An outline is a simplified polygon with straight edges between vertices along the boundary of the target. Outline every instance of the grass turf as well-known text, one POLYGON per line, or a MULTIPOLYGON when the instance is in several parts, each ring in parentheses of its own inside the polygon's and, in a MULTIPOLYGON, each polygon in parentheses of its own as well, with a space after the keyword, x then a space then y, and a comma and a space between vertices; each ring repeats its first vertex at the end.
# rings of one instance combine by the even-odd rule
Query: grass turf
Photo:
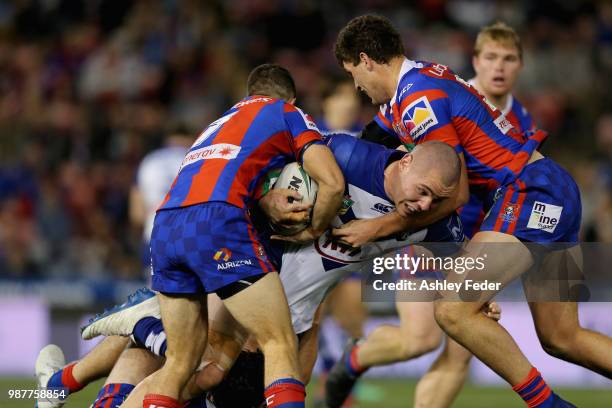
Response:
MULTIPOLYGON (((361 408, 402 408, 411 407, 413 401, 415 382, 411 380, 386 379, 382 380, 368 380, 361 383, 356 393, 357 403, 353 406, 361 408)), ((524 406, 520 399, 508 388, 476 387, 467 383, 452 408, 511 408, 524 406)), ((580 408, 612 408, 612 389, 581 389, 559 388, 557 392, 580 408)), ((8 395, 8 389, 35 389, 35 380, 26 378, 0 378, 0 408, 32 408, 35 404, 34 400, 9 400, 8 395)), ((104 382, 100 381, 90 385, 79 393, 74 394, 64 406, 66 408, 88 408, 104 382)), ((317 391, 315 382, 309 389, 307 407, 315 407, 313 401, 317 391)))

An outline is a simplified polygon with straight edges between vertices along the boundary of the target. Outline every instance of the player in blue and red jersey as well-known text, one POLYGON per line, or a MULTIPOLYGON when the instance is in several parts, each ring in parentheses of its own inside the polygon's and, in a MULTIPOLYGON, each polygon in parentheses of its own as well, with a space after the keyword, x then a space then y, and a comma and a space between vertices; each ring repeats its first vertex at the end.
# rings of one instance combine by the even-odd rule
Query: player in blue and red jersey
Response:
MULTIPOLYGON (((510 133, 521 142, 526 131, 535 130, 535 124, 529 112, 511 93, 519 73, 523 65, 521 40, 517 33, 504 23, 499 22, 482 28, 476 39, 472 61, 476 76, 468 81, 500 111, 518 132, 510 133)), ((458 384, 462 384, 467 376, 472 354, 451 340, 446 342, 444 351, 440 354, 429 370, 418 382, 415 394, 415 400, 427 406, 449 406, 459 391, 458 384)), ((478 231, 485 216, 482 198, 475 194, 470 194, 469 202, 458 210, 466 235, 469 239, 478 231)))
MULTIPOLYGON (((472 61, 476 76, 468 81, 472 85, 494 105, 519 132, 511 132, 521 142, 523 142, 523 135, 528 131, 535 130, 535 123, 526 108, 511 93, 515 82, 522 67, 522 48, 519 36, 512 28, 501 22, 482 28, 477 37, 474 48, 474 55, 472 61)), ((477 195, 471 193, 469 202, 458 211, 463 223, 466 235, 470 238, 477 232, 484 217, 483 202, 477 195)))
POLYGON ((141 400, 144 407, 180 407, 181 391, 197 366, 197 360, 193 356, 201 355, 206 345, 207 322, 206 293, 216 293, 234 318, 255 337, 265 356, 266 403, 271 407, 304 407, 304 385, 298 380, 297 345, 291 326, 289 311, 279 278, 268 258, 249 217, 248 207, 254 199, 255 188, 261 178, 272 168, 279 168, 292 161, 302 162, 305 169, 319 184, 318 198, 313 210, 311 226, 300 234, 301 239, 315 238, 322 234, 340 206, 344 187, 343 177, 329 149, 321 143, 321 137, 312 119, 292 104, 295 99, 295 85, 288 71, 276 65, 266 64, 253 69, 248 80, 248 97, 239 102, 204 130, 187 153, 178 174, 156 216, 151 239, 152 271, 152 288, 157 291, 168 342, 167 359, 163 368, 152 376, 147 386, 137 388, 123 406, 139 406, 141 400))
MULTIPOLYGON (((547 134, 541 131, 527 132, 521 138, 501 112, 470 85, 443 65, 411 61, 405 58, 400 36, 386 18, 368 15, 355 18, 339 33, 335 48, 336 57, 345 70, 352 75, 356 86, 366 92, 375 104, 382 105, 374 124, 367 126, 365 137, 389 144, 396 138, 407 147, 429 140, 442 140, 456 148, 464 163, 464 170, 460 186, 449 199, 442 200, 429 214, 416 214, 413 204, 398 205, 397 211, 377 220, 363 220, 343 229, 335 230, 335 234, 349 244, 357 245, 406 227, 415 228, 422 222, 432 222, 450 207, 454 209, 464 205, 470 192, 482 197, 488 212, 480 229, 466 247, 466 255, 472 257, 482 256, 486 243, 504 243, 503 253, 491 258, 485 272, 488 277, 504 285, 529 270, 538 260, 524 243, 533 242, 545 247, 557 242, 577 245, 581 211, 579 191, 571 176, 550 159, 546 159, 536 150, 547 134)), ((538 372, 528 361, 506 331, 499 325, 490 323, 478 312, 486 298, 471 302, 455 302, 435 301, 435 318, 445 332, 477 356, 513 386, 514 390, 532 407, 571 406, 551 391, 538 372)), ((576 303, 532 302, 530 306, 538 332, 552 329, 548 321, 554 321, 558 329, 573 334, 556 356, 587 367, 608 377, 612 377, 612 363, 607 356, 612 347, 612 339, 579 327, 576 303)), ((435 199, 431 192, 424 190, 422 195, 435 199)), ((493 297, 494 290, 486 294, 493 297)))

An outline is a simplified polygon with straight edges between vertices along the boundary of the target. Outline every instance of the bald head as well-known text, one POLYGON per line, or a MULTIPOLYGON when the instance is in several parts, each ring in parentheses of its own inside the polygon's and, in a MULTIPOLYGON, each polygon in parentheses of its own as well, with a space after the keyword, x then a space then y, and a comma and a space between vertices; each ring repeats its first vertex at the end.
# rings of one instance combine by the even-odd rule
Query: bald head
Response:
POLYGON ((437 141, 430 141, 417 145, 411 153, 413 157, 413 161, 411 171, 416 172, 420 175, 435 175, 444 187, 453 187, 459 182, 461 171, 461 162, 455 150, 449 145, 443 142, 437 141))

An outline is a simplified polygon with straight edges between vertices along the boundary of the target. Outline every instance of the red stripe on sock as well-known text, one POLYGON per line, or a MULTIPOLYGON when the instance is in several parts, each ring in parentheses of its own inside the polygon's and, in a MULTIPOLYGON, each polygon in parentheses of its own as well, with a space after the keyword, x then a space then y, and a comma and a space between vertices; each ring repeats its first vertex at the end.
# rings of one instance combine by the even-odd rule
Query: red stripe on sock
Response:
POLYGON ((512 388, 515 392, 519 393, 530 385, 540 374, 538 370, 534 367, 532 367, 528 375, 523 381, 518 384, 514 385, 512 388))
POLYGON ((79 383, 74 377, 72 372, 74 367, 78 362, 74 362, 74 363, 67 365, 62 371, 61 381, 68 389, 70 393, 76 392, 82 389, 84 386, 79 383))
POLYGON ((546 384, 545 387, 541 389, 541 391, 531 399, 527 402, 529 408, 535 408, 539 406, 547 399, 548 399, 552 392, 550 388, 549 388, 546 384))
POLYGON ((306 393, 303 385, 292 383, 281 383, 270 386, 266 389, 263 396, 266 398, 266 403, 268 408, 278 407, 282 407, 282 405, 287 403, 304 402, 306 393))
POLYGON ((96 401, 94 406, 92 407, 95 408, 102 408, 100 404, 103 402, 108 392, 109 385, 108 384, 104 386, 102 390, 102 394, 100 398, 97 400, 96 401))
POLYGON ((533 389, 529 392, 521 395, 522 398, 527 401, 531 399, 537 395, 547 386, 545 382, 541 379, 540 379, 533 389))
POLYGON ((359 347, 355 345, 351 351, 349 361, 352 369, 357 373, 362 373, 366 370, 359 363, 357 357, 359 347))
POLYGON ((181 403, 177 400, 173 398, 164 395, 154 394, 146 394, 143 400, 143 408, 182 408, 181 403))
POLYGON ((120 388, 120 383, 119 385, 118 383, 114 385, 112 391, 106 396, 107 400, 106 404, 104 404, 103 408, 111 408, 111 403, 113 402, 114 396, 119 390, 120 388))

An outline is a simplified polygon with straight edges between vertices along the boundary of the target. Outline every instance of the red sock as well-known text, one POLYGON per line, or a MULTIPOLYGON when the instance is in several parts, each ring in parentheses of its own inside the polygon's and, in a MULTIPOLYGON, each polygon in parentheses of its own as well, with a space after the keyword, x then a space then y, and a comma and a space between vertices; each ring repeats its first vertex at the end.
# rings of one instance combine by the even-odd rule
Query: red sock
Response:
POLYGON ((359 363, 357 359, 357 354, 360 346, 355 345, 352 349, 348 356, 346 363, 347 368, 349 372, 355 377, 359 376, 367 370, 367 368, 362 367, 359 363))
POLYGON ((265 389, 264 394, 266 401, 266 406, 269 408, 279 408, 286 407, 297 408, 305 406, 305 394, 306 396, 304 385, 300 381, 290 378, 284 378, 274 382, 265 389))
POLYGON ((61 375, 61 381, 68 389, 70 393, 76 392, 82 389, 84 386, 79 383, 74 377, 72 372, 74 367, 78 362, 75 362, 70 364, 63 368, 61 375))
POLYGON ((513 390, 518 393, 520 397, 524 400, 529 408, 533 408, 539 406, 551 397, 552 392, 542 377, 538 370, 534 367, 532 367, 526 378, 520 383, 512 387, 513 390))
POLYGON ((177 400, 173 398, 167 396, 156 394, 146 394, 143 400, 143 408, 183 408, 182 404, 177 400))

